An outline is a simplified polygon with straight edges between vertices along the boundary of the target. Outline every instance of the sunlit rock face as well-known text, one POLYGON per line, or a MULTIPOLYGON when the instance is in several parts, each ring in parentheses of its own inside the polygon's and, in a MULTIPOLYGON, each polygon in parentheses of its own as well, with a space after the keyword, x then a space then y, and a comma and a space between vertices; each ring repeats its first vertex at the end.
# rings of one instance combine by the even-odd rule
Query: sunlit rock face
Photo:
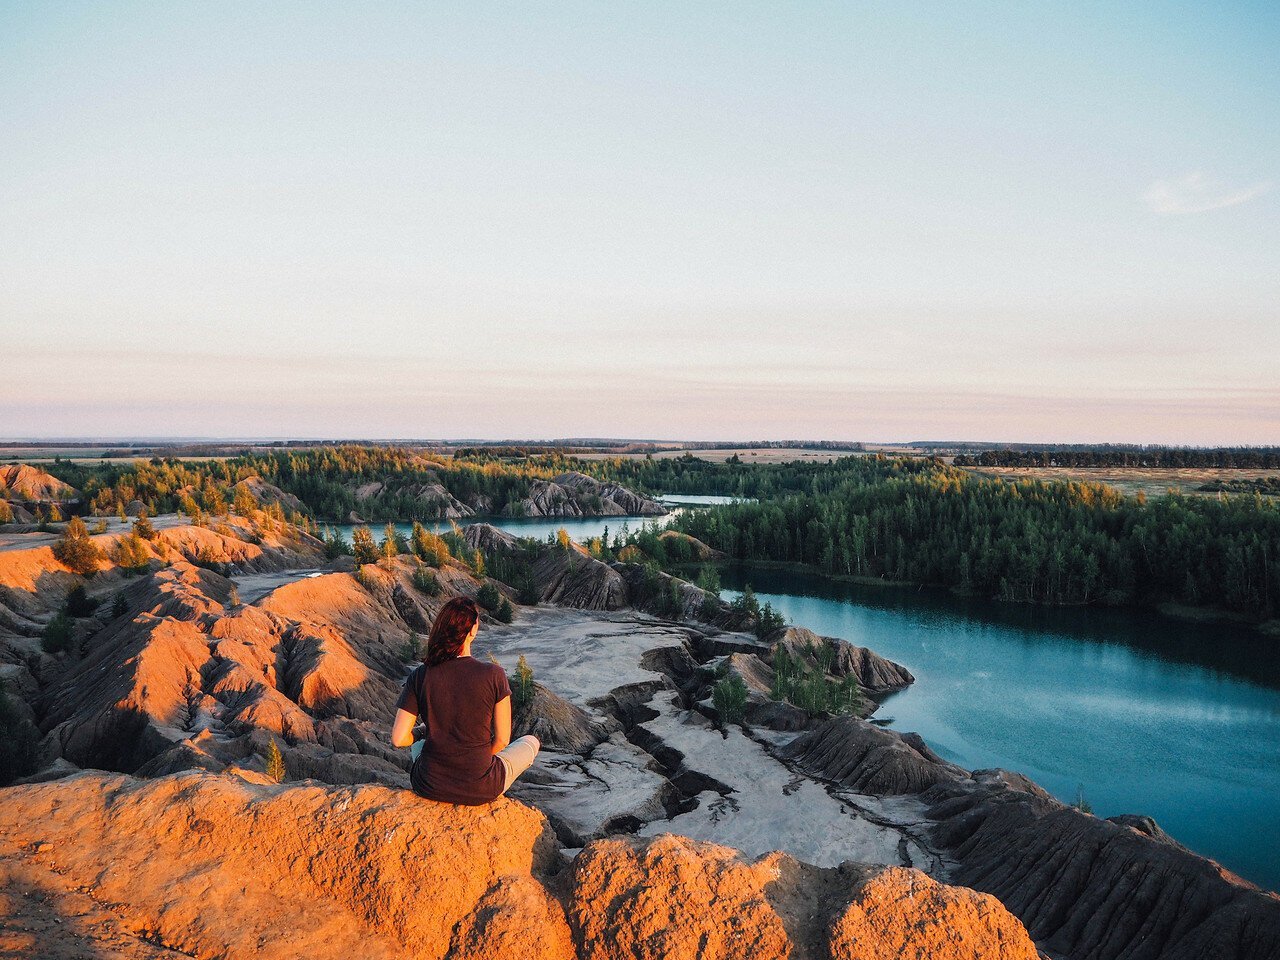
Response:
POLYGON ((603 839, 590 844, 569 863, 541 814, 511 799, 476 808, 432 803, 405 791, 375 786, 274 785, 200 771, 143 779, 94 772, 0 792, 0 900, 7 920, 0 930, 0 951, 54 958, 107 954, 134 960, 176 955, 257 958, 401 957, 409 941, 416 957, 441 958, 537 957, 546 960, 648 958, 655 960, 770 960, 796 956, 1032 959, 1038 955, 1020 924, 992 897, 936 883, 917 871, 851 865, 822 871, 776 853, 755 861, 729 849, 669 835, 651 839, 603 839))

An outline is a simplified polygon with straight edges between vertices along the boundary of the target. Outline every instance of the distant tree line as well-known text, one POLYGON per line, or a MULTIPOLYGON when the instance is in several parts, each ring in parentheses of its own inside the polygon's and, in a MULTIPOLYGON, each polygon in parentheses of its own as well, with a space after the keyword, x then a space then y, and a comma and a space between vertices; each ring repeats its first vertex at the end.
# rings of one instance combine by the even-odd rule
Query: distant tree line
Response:
POLYGON ((1125 447, 1109 446, 1096 448, 1040 449, 1004 449, 957 455, 952 464, 962 467, 1122 467, 1172 468, 1241 468, 1280 469, 1280 447, 1185 448, 1181 447, 1125 447))
POLYGON ((1060 604, 1176 602, 1217 607, 1262 618, 1274 616, 1280 599, 1280 504, 1258 496, 1130 498, 1105 485, 1073 482, 1004 481, 921 461, 867 461, 863 471, 833 470, 839 482, 829 490, 792 494, 775 500, 722 505, 681 515, 673 525, 740 560, 798 561, 828 573, 944 585, 1005 600, 1060 604))

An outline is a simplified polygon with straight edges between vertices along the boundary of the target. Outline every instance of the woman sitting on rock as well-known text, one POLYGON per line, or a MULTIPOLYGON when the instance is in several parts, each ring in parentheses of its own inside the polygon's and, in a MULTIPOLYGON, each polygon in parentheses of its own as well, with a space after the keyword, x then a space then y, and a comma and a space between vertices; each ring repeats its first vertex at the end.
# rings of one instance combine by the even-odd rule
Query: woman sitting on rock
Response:
POLYGON ((424 662, 411 673, 400 696, 391 735, 394 747, 412 747, 411 788, 427 799, 474 806, 490 802, 505 793, 517 777, 531 766, 541 746, 537 737, 524 736, 511 743, 511 691, 505 672, 495 663, 482 662, 471 656, 471 644, 479 628, 480 609, 470 598, 460 597, 447 601, 431 628, 424 662), (426 737, 414 742, 413 730, 420 717, 426 725, 426 737))

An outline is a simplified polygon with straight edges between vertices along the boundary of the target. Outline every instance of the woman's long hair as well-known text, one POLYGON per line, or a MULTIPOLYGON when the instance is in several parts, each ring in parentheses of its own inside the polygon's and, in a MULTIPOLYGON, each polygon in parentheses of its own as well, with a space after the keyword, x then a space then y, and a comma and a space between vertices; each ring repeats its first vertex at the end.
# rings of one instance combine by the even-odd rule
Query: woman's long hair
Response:
POLYGON ((444 605, 435 619, 429 635, 424 662, 429 666, 434 666, 458 656, 469 633, 480 620, 480 609, 474 601, 466 597, 455 597, 444 605))

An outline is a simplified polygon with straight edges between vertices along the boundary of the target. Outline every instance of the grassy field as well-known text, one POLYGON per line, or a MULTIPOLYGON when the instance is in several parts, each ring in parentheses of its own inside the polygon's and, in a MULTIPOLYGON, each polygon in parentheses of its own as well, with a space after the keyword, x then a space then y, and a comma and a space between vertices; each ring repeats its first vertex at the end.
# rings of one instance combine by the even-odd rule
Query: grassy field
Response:
POLYGON ((1280 476, 1280 470, 1248 469, 1101 467, 972 467, 967 469, 974 473, 1011 480, 1026 479, 1085 481, 1108 484, 1131 496, 1142 490, 1149 497, 1166 495, 1169 491, 1209 496, 1214 494, 1198 491, 1199 487, 1212 481, 1241 480, 1280 476))

